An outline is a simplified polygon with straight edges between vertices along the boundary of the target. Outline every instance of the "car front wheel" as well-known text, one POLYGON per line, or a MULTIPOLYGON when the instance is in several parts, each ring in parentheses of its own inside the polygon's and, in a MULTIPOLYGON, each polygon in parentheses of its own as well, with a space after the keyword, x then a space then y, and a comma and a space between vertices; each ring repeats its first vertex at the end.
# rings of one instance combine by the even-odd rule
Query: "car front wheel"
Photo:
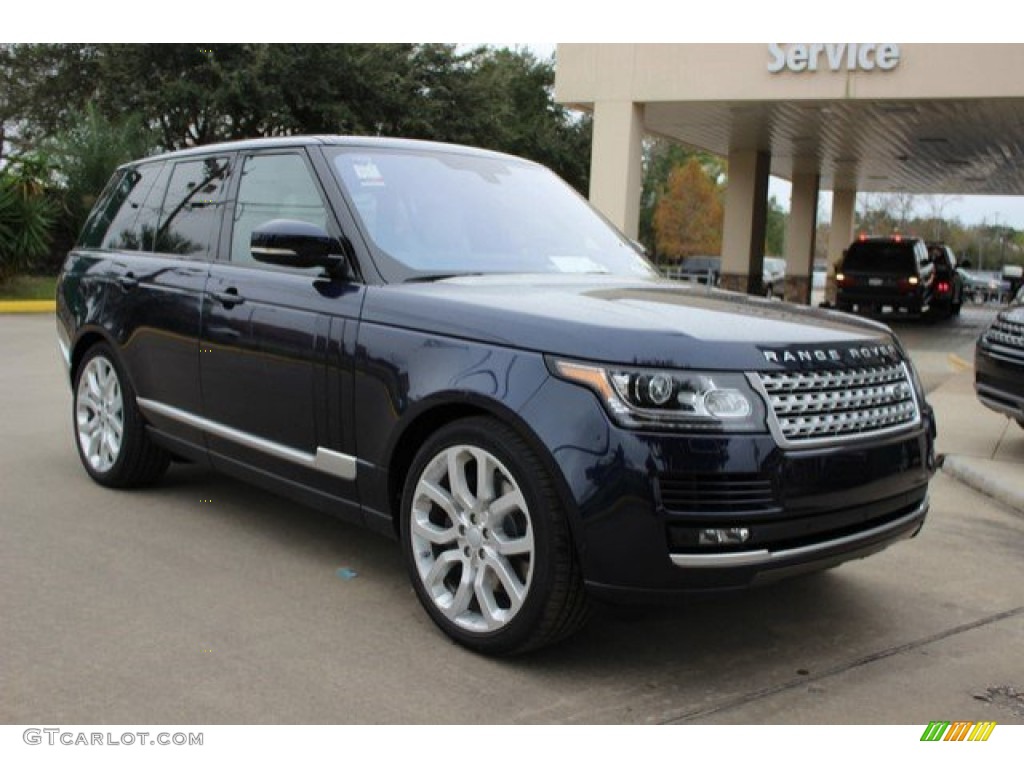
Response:
POLYGON ((547 469, 519 435, 497 420, 483 417, 457 421, 439 430, 419 451, 408 474, 402 501, 402 542, 416 593, 434 622, 455 641, 478 652, 496 655, 519 653, 556 642, 579 628, 587 618, 587 603, 565 513, 547 469))
POLYGON ((145 431, 145 425, 136 405, 134 393, 127 379, 123 374, 110 347, 103 342, 90 348, 79 366, 75 377, 73 414, 76 443, 81 461, 89 475, 100 484, 112 487, 129 487, 151 483, 160 477, 169 465, 169 454, 151 442, 145 431))

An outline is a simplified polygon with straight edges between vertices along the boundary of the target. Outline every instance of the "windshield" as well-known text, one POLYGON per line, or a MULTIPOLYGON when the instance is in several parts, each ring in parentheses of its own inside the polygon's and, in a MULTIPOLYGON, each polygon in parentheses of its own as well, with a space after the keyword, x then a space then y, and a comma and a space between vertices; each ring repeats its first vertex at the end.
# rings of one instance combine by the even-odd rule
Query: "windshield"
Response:
POLYGON ((413 279, 471 273, 584 273, 655 276, 653 268, 628 242, 594 212, 587 203, 553 173, 540 166, 517 159, 436 151, 369 148, 334 149, 333 166, 354 207, 366 234, 384 257, 382 267, 387 279, 413 279))

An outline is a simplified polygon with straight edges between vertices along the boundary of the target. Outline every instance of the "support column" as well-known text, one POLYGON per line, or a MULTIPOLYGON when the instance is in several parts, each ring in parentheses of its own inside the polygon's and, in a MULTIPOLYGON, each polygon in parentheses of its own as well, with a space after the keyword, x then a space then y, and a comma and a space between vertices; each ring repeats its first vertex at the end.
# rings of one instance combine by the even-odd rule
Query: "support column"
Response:
POLYGON ((640 199, 642 187, 642 105, 627 101, 599 101, 594 104, 592 150, 590 178, 590 202, 627 236, 635 240, 638 234, 640 199))
POLYGON ((833 193, 832 215, 828 245, 828 268, 825 299, 829 304, 834 304, 836 295, 835 276, 837 268, 842 261, 845 250, 853 240, 854 236, 856 193, 856 189, 836 189, 833 193))
POLYGON ((786 234, 786 259, 785 300, 806 305, 810 303, 811 288, 816 232, 816 220, 818 201, 820 175, 801 173, 793 176, 789 219, 786 234))
POLYGON ((730 151, 723 236, 721 286, 726 289, 760 295, 763 272, 763 255, 767 217, 767 196, 770 162, 770 153, 762 151, 745 149, 730 151))

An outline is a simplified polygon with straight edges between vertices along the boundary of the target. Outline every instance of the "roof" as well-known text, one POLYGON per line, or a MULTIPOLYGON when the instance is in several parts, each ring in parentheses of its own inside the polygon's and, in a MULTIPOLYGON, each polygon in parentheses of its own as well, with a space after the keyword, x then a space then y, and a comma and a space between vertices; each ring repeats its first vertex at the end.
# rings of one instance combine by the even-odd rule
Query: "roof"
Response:
POLYGON ((463 145, 414 139, 379 137, 328 135, 295 135, 295 136, 260 138, 214 143, 164 153, 134 160, 124 165, 129 166, 144 162, 202 156, 217 152, 239 152, 305 146, 337 146, 408 150, 465 154, 531 163, 526 159, 485 149, 463 145))

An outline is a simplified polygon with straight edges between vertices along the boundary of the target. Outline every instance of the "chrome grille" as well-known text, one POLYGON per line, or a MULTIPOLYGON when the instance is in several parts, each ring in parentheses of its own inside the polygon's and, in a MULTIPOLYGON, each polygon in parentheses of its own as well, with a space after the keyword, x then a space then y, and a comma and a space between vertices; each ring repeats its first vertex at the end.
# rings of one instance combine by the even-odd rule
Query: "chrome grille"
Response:
POLYGON ((1024 325, 1012 321, 1005 317, 998 317, 985 333, 984 338, 987 343, 1024 351, 1024 325))
POLYGON ((908 371, 904 363, 883 363, 851 369, 769 373, 758 373, 758 378, 768 398, 778 430, 787 442, 800 443, 859 436, 911 425, 919 420, 919 412, 908 371))

